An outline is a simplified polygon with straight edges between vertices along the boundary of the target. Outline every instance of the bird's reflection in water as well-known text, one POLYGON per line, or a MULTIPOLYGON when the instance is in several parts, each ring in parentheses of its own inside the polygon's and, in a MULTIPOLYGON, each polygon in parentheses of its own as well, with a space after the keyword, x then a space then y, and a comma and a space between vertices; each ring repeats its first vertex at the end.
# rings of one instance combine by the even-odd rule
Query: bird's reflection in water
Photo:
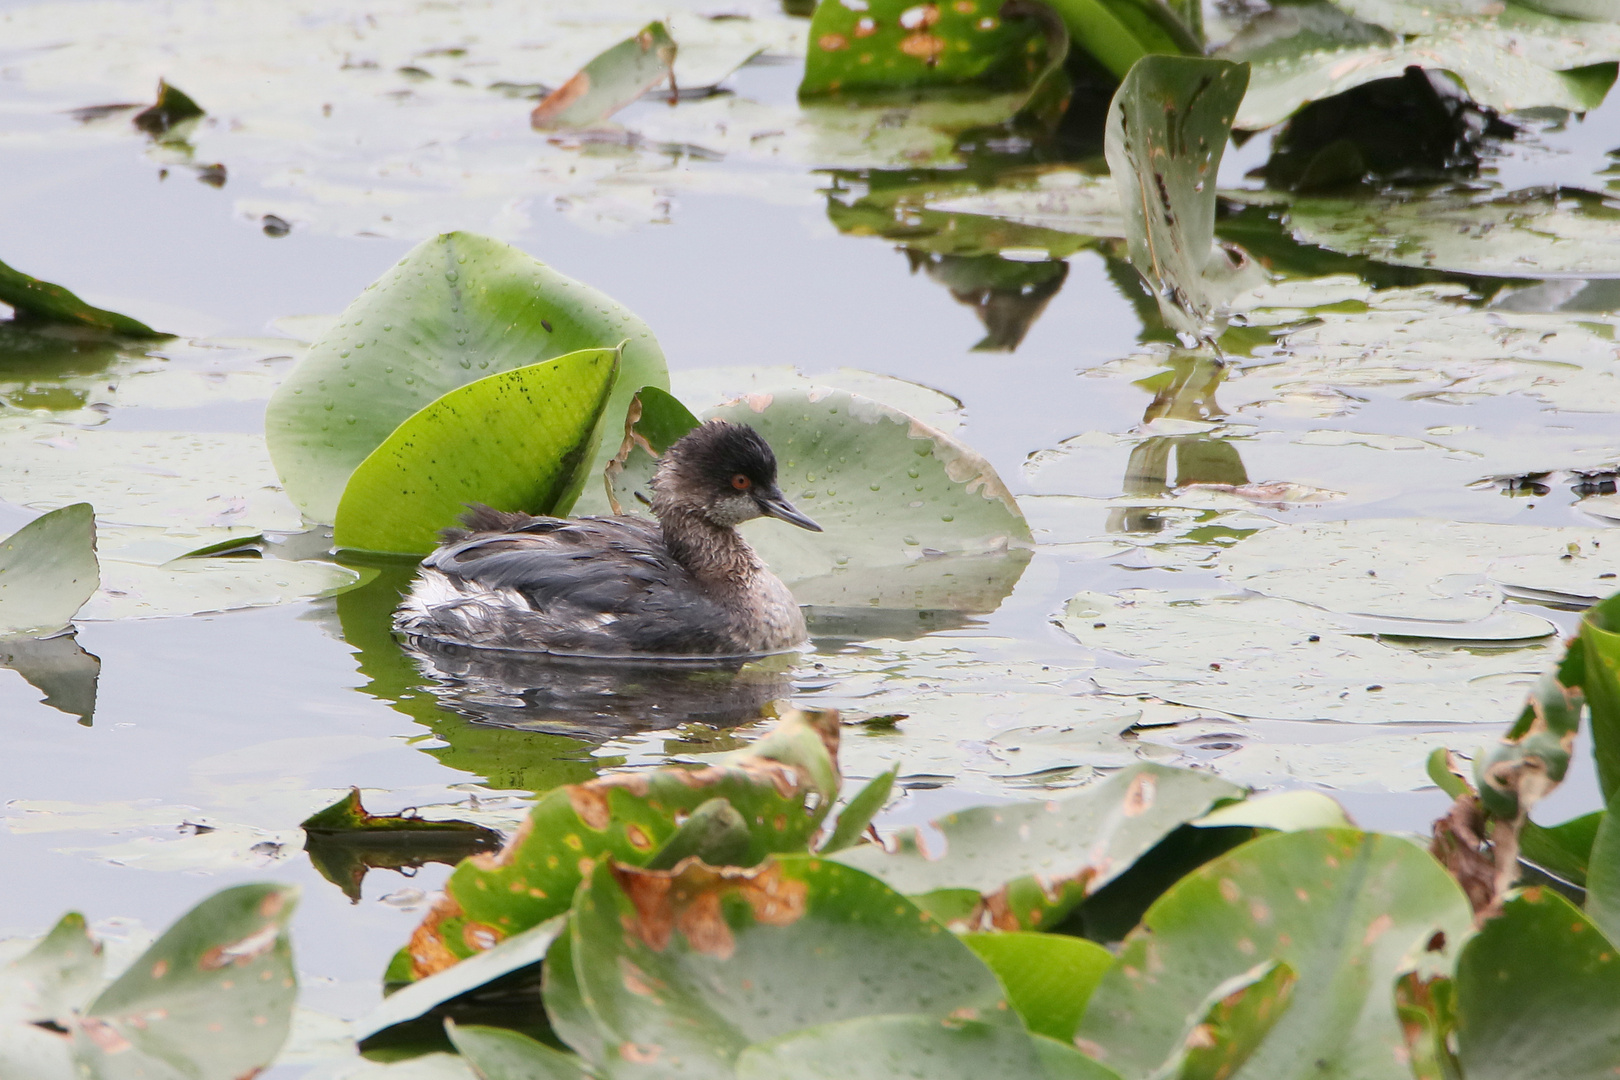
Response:
POLYGON ((426 687, 444 707, 478 723, 571 736, 594 741, 639 731, 665 730, 692 723, 725 728, 757 719, 768 702, 791 695, 796 653, 750 659, 688 661, 611 659, 480 649, 423 639, 404 640, 402 648, 431 683, 426 687))

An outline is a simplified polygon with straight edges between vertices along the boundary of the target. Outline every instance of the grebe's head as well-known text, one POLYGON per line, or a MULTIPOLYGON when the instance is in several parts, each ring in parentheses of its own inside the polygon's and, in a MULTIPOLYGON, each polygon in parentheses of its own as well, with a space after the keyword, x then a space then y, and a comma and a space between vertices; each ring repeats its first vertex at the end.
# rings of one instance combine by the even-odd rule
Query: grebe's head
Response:
POLYGON ((790 504, 778 488, 776 459, 769 445, 753 428, 713 418, 687 433, 662 455, 653 482, 653 511, 662 518, 671 511, 694 513, 715 525, 729 527, 762 516, 777 518, 805 529, 820 532, 821 527, 790 504))

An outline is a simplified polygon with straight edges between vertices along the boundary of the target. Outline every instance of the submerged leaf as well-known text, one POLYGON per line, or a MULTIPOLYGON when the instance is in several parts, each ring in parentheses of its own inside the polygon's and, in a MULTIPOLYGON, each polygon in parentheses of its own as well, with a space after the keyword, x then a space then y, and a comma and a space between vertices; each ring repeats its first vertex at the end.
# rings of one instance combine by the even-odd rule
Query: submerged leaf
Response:
POLYGON ((11 306, 20 320, 62 324, 138 338, 165 337, 134 318, 90 306, 64 287, 32 277, 0 263, 0 304, 11 306))
POLYGON ((87 503, 77 503, 41 516, 0 542, 0 639, 15 635, 50 635, 66 627, 100 585, 100 573, 96 551, 96 532, 93 508, 87 503))
POLYGON ((478 380, 448 392, 402 422, 355 470, 347 482, 335 518, 334 542, 341 548, 401 554, 425 555, 437 547, 442 529, 453 527, 469 503, 484 503, 501 510, 566 516, 583 486, 600 440, 603 422, 624 349, 588 349, 478 380))
MULTIPOLYGON (((663 356, 644 323, 599 292, 565 277, 523 252, 498 241, 468 233, 446 233, 423 242, 352 303, 279 386, 266 414, 266 440, 289 494, 311 520, 332 522, 349 477, 404 421, 450 391, 487 376, 535 364, 583 349, 611 349, 626 341, 619 378, 605 412, 605 429, 619 431, 631 398, 639 387, 668 385, 663 356)), ((588 471, 598 474, 618 447, 601 446, 588 471)))
POLYGON ((675 88, 673 66, 678 47, 663 23, 655 21, 642 28, 636 35, 619 43, 596 57, 564 84, 545 98, 531 113, 531 126, 537 130, 589 127, 601 123, 660 82, 668 80, 673 94, 675 88))
POLYGON ((1248 65, 1219 60, 1155 55, 1139 60, 1119 88, 1109 109, 1105 148, 1110 169, 1119 187, 1132 263, 1147 282, 1167 322, 1177 331, 1201 340, 1212 339, 1224 304, 1236 293, 1232 278, 1237 268, 1214 243, 1215 181, 1235 113, 1248 85, 1248 65))

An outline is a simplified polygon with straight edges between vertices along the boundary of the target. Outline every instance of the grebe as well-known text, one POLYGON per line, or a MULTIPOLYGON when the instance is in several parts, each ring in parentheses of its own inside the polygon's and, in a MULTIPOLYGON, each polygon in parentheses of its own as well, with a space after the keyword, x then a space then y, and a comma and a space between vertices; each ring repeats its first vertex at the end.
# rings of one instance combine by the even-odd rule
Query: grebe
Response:
POLYGON ((763 438, 748 426, 712 419, 687 433, 661 456, 652 482, 655 522, 628 516, 558 519, 472 506, 462 519, 467 529, 446 529, 442 546, 423 561, 418 577, 396 613, 395 626, 409 636, 486 648, 574 655, 687 658, 777 653, 800 645, 807 637, 803 615, 788 589, 763 563, 735 526, 766 515, 818 533, 822 528, 792 506, 778 489, 776 458, 763 438))

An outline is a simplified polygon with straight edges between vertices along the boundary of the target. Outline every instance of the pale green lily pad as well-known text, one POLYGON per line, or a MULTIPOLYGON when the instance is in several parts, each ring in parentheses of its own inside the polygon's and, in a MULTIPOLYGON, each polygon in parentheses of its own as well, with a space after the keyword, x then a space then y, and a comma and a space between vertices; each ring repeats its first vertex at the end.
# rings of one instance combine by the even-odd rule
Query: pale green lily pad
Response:
POLYGON ((838 606, 992 610, 1021 574, 1030 534, 1016 503, 987 460, 945 434, 900 411, 846 391, 820 389, 756 394, 708 414, 754 427, 772 447, 778 462, 779 486, 790 501, 825 529, 817 535, 766 519, 746 525, 743 531, 773 570, 791 586, 800 602, 838 606))
POLYGON ((1534 189, 1524 191, 1355 199, 1300 198, 1290 203, 1286 221, 1300 241, 1386 263, 1501 277, 1620 277, 1620 214, 1599 197, 1582 192, 1534 189))
POLYGON ((686 405, 699 412, 738 399, 825 387, 849 392, 876 401, 917 418, 948 434, 962 424, 962 401, 940 390, 904 379, 844 366, 810 378, 791 365, 753 365, 744 367, 691 368, 670 372, 671 393, 686 405))
POLYGON ((66 628, 100 583, 94 516, 90 504, 80 503, 45 514, 0 542, 0 636, 51 634, 66 628))
POLYGON ((302 528, 302 519, 282 491, 260 435, 83 429, 44 426, 30 420, 0 419, 0 456, 8 465, 0 474, 0 499, 39 509, 55 508, 77 500, 93 503, 101 520, 115 524, 196 527, 237 526, 292 531, 302 528))
POLYGON ((1292 790, 1260 795, 1220 807, 1190 823, 1201 828, 1239 826, 1289 831, 1326 828, 1346 828, 1354 827, 1342 807, 1331 798, 1319 792, 1304 790, 1292 790))
MULTIPOLYGON (((586 349, 612 349, 626 342, 618 383, 605 412, 608 429, 621 431, 625 412, 636 388, 668 382, 663 357, 646 324, 598 291, 562 275, 523 252, 487 237, 449 232, 419 245, 350 305, 336 326, 318 340, 278 389, 266 413, 266 439, 290 495, 313 520, 332 522, 350 475, 408 419, 449 392, 486 377, 586 349)), ((617 448, 598 448, 588 473, 598 475, 617 448)))
POLYGON ((1084 592, 1070 600, 1060 624, 1086 646, 1142 662, 1140 667, 1098 667, 1089 673, 1094 683, 1111 694, 1153 694, 1172 702, 1257 718, 1373 723, 1419 721, 1442 723, 1504 722, 1511 718, 1551 654, 1550 646, 1540 643, 1504 651, 1479 652, 1439 645, 1420 647, 1398 646, 1333 630, 1314 608, 1265 596, 1177 595, 1152 590, 1126 590, 1116 597, 1084 592))
POLYGON ((1221 553, 1218 560, 1219 575, 1233 586, 1351 616, 1377 616, 1376 633, 1417 637, 1472 638, 1471 622, 1508 616, 1498 630, 1475 639, 1543 636, 1551 630, 1533 615, 1500 611, 1504 592, 1590 602, 1613 591, 1603 574, 1620 574, 1620 540, 1602 528, 1516 526, 1416 519, 1366 519, 1354 521, 1295 525, 1261 531, 1221 553), (1402 635, 1399 620, 1416 620, 1408 633, 1402 635))
POLYGON ((103 565, 101 590, 85 605, 81 617, 88 621, 181 616, 267 606, 329 596, 360 583, 362 575, 354 569, 320 561, 293 561, 269 558, 207 557, 176 561, 157 566, 108 559, 103 565))

